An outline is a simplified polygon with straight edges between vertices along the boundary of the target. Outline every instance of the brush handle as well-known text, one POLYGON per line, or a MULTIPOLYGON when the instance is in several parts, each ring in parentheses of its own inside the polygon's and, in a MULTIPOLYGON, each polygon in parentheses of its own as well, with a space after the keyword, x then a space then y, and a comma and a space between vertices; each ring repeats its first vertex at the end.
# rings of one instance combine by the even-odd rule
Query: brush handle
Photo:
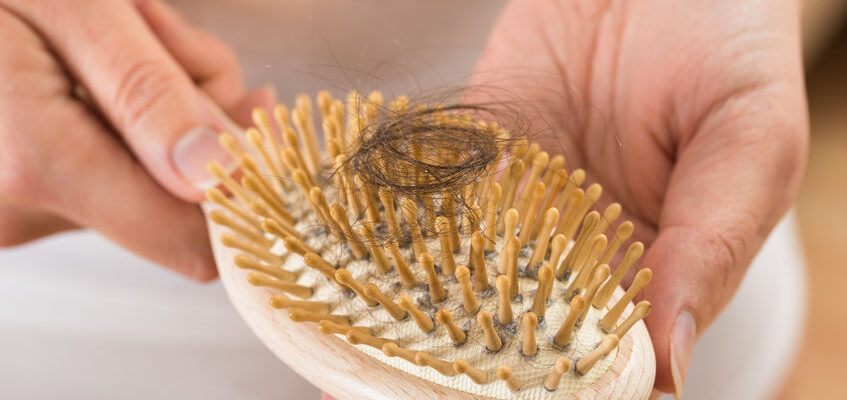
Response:
MULTIPOLYGON (((368 356, 334 335, 320 334, 317 324, 292 322, 284 311, 269 307, 270 290, 250 285, 246 278, 248 272, 235 266, 233 260, 239 251, 221 245, 218 239, 226 230, 219 225, 209 222, 209 232, 221 280, 233 304, 246 323, 268 348, 295 371, 325 392, 344 400, 472 400, 501 400, 488 397, 481 397, 430 382, 394 368, 368 356)), ((655 376, 655 360, 651 340, 643 322, 638 322, 620 342, 616 358, 611 366, 601 378, 580 392, 563 397, 565 399, 646 399, 650 394, 655 376)), ((202 205, 206 217, 216 207, 208 203, 202 205)), ((616 300, 622 296, 623 290, 619 287, 611 298, 616 300)), ((629 304, 625 313, 631 312, 633 306, 629 304)))

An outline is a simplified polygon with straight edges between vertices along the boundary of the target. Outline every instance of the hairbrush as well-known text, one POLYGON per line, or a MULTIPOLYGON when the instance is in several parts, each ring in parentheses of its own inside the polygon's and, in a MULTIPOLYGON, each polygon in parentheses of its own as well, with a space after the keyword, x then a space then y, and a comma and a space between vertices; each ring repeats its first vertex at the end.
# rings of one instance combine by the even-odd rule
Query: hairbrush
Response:
POLYGON ((599 184, 585 185, 585 170, 567 171, 564 155, 551 156, 525 135, 514 135, 490 117, 497 113, 483 106, 415 105, 402 95, 385 104, 379 91, 366 96, 353 91, 342 101, 320 91, 315 114, 310 97, 300 94, 291 110, 280 104, 269 113, 261 108, 253 111, 254 126, 242 134, 221 133, 220 142, 238 164, 238 173, 230 174, 221 164, 210 162, 207 169, 221 185, 208 191, 204 206, 219 272, 229 296, 248 325, 275 354, 316 386, 340 399, 643 399, 649 396, 656 373, 652 342, 642 320, 651 310, 649 301, 631 302, 652 277, 650 268, 638 269, 626 291, 619 286, 645 250, 641 242, 628 243, 635 227, 630 221, 618 222, 622 206, 613 202, 602 210, 593 210, 603 190, 599 184))

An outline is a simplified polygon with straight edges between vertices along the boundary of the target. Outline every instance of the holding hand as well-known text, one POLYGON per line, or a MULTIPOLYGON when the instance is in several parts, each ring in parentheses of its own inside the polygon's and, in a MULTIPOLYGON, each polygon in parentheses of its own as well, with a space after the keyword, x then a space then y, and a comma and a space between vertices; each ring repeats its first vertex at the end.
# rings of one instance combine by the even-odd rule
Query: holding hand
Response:
POLYGON ((203 216, 194 203, 202 198, 202 191, 208 180, 204 162, 211 160, 225 161, 225 154, 216 141, 218 131, 235 127, 227 115, 248 123, 251 107, 273 105, 273 94, 268 88, 246 93, 239 67, 230 48, 188 23, 160 1, 0 1, 0 92, 0 237, 0 245, 13 245, 65 230, 88 226, 139 254, 197 280, 209 280, 216 276, 203 216))
POLYGON ((657 390, 681 393, 694 341, 730 300, 764 239, 793 201, 803 173, 807 144, 807 118, 799 39, 799 5, 794 1, 761 2, 755 1, 512 1, 501 14, 471 82, 472 86, 495 87, 493 99, 490 94, 470 100, 527 101, 537 113, 536 128, 550 128, 556 133, 546 150, 552 154, 564 152, 571 167, 582 167, 589 173, 588 181, 600 182, 609 194, 603 195, 621 203, 626 217, 636 224, 636 238, 650 247, 641 262, 655 271, 653 282, 643 291, 654 307, 647 320, 657 357, 657 390))

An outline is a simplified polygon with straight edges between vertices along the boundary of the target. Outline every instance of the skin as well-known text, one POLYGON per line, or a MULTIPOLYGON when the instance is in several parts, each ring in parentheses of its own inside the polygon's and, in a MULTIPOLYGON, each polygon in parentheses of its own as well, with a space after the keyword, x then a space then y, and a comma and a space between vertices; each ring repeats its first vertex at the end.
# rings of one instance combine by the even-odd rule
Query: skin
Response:
MULTIPOLYGON (((469 101, 521 101, 537 132, 547 132, 546 151, 568 155, 568 167, 589 170, 589 181, 602 183, 606 198, 622 203, 625 218, 635 221, 637 238, 649 246, 641 263, 654 269, 654 279, 642 295, 654 304, 647 321, 657 355, 657 390, 681 394, 693 342, 729 301, 762 242, 793 201, 802 176, 808 142, 808 124, 800 56, 798 4, 794 1, 558 1, 520 0, 505 6, 472 78, 469 101)), ((184 133, 198 125, 221 129, 235 122, 247 123, 250 108, 274 103, 270 89, 246 92, 236 60, 228 48, 188 23, 159 1, 74 2, 0 0, 0 106, 0 245, 11 246, 70 229, 89 227, 153 261, 200 281, 213 279, 215 271, 203 219, 195 203, 202 198, 201 186, 181 175, 171 156, 184 133)))
MULTIPOLYGON (((239 66, 230 48, 191 25, 162 3, 155 1, 74 2, 70 1, 1 1, 0 9, 0 82, 0 148, 0 246, 11 246, 70 229, 91 228, 139 254, 197 281, 209 281, 217 276, 202 214, 195 203, 203 197, 201 188, 181 176, 170 155, 183 133, 196 126, 212 126, 209 142, 215 143, 214 131, 233 124, 227 114, 238 121, 249 123, 249 111, 254 107, 274 104, 273 93, 267 88, 246 93, 239 66), (74 87, 82 88, 87 95, 80 97, 74 87)), ((199 157, 215 159, 221 155, 202 146, 195 152, 199 157)))
POLYGON ((651 301, 654 308, 646 320, 657 356, 656 389, 680 396, 693 342, 729 302, 763 241, 792 203, 802 177, 808 148, 808 126, 799 37, 799 4, 795 1, 530 1, 512 1, 501 13, 471 81, 480 89, 470 99, 512 101, 517 98, 530 105, 536 129, 554 132, 544 142, 550 154, 565 153, 569 166, 588 170, 588 181, 603 184, 605 198, 622 203, 625 217, 636 223, 636 235, 648 248, 640 263, 653 269, 654 277, 641 296, 651 301), (497 90, 484 89, 497 84, 497 90))

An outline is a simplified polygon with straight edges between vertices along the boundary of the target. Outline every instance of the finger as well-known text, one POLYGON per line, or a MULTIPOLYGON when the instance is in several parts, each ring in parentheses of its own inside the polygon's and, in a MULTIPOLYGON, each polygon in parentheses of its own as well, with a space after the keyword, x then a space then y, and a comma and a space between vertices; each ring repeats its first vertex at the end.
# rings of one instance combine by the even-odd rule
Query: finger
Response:
POLYGON ((206 32, 193 26, 170 6, 158 0, 148 0, 137 3, 137 8, 158 39, 175 60, 201 88, 217 103, 225 109, 233 107, 244 97, 245 89, 241 69, 233 52, 229 47, 206 32))
MULTIPOLYGON (((217 131, 238 129, 215 104, 197 88, 185 71, 179 66, 153 34, 131 3, 122 1, 98 2, 73 2, 61 1, 43 7, 36 2, 15 3, 16 11, 43 33, 55 51, 90 94, 113 127, 118 131, 140 161, 160 184, 173 193, 187 200, 202 199, 202 190, 212 184, 205 170, 205 162, 212 160, 228 163, 228 158, 217 142, 217 131)), ((213 56, 206 61, 211 64, 217 61, 213 56)))
MULTIPOLYGON (((728 100, 715 114, 704 119, 698 132, 681 151, 670 180, 659 224, 657 238, 645 255, 644 263, 656 270, 653 281, 645 290, 644 296, 653 303, 653 309, 647 320, 657 359, 656 388, 681 395, 692 349, 696 339, 726 305, 736 290, 747 268, 770 231, 787 209, 799 185, 805 160, 806 131, 803 113, 774 115, 751 105, 771 103, 754 90, 750 95, 728 100)), ((795 93, 766 93, 769 99, 785 97, 783 104, 802 105, 802 97, 795 93)))
POLYGON ((6 247, 18 245, 56 233, 80 228, 79 226, 54 214, 21 205, 11 204, 0 200, 0 247, 6 247))
POLYGON ((277 103, 276 90, 271 86, 265 86, 248 92, 241 100, 227 111, 228 113, 235 121, 243 126, 253 126, 252 113, 254 108, 262 108, 270 112, 277 103))
POLYGON ((321 396, 321 400, 336 400, 335 398, 330 395, 326 393, 322 393, 321 396))
MULTIPOLYGON (((105 126, 92 116, 82 103, 68 98, 55 97, 42 108, 50 111, 48 119, 34 118, 26 112, 3 113, 3 123, 15 127, 20 132, 26 132, 24 148, 12 152, 6 160, 27 168, 12 169, 13 176, 5 176, 3 185, 12 189, 11 193, 39 208, 73 222, 77 225, 90 227, 132 251, 195 280, 208 281, 217 275, 209 244, 204 217, 197 206, 177 199, 156 183, 128 152, 119 139, 107 132, 105 126)), ((0 100, 0 110, 12 109, 8 97, 0 100)), ((13 99, 14 103, 21 103, 22 99, 13 99)))

